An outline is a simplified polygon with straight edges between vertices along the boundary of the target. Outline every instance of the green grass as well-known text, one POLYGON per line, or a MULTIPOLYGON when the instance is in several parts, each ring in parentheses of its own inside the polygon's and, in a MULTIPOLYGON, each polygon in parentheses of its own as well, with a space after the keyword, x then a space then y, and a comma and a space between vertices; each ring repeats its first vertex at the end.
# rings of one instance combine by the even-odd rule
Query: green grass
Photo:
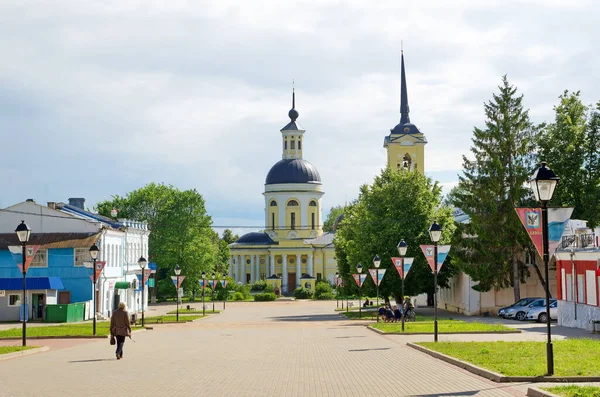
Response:
MULTIPOLYGON (((32 337, 63 336, 92 336, 93 332, 92 328, 93 326, 91 322, 88 323, 68 324, 53 326, 27 327, 27 336, 32 337)), ((22 334, 22 328, 14 328, 12 329, 4 330, 0 331, 0 339, 7 338, 20 337, 22 334)), ((97 322, 97 330, 96 335, 103 336, 109 335, 109 322, 104 321, 102 322, 97 322)), ((132 326, 132 330, 139 329, 141 328, 138 326, 132 326)))
MULTIPOLYGON (((163 316, 159 316, 145 317, 144 321, 146 325, 152 323, 160 323, 160 319, 163 322, 176 322, 178 316, 174 315, 167 315, 163 316)), ((183 315, 182 316, 180 312, 179 322, 185 322, 194 320, 204 317, 201 315, 183 315)), ((138 320, 141 322, 141 319, 138 320)))
POLYGON ((568 397, 600 397, 600 387, 594 386, 584 386, 570 385, 568 386, 559 386, 555 387, 543 388, 542 389, 561 396, 568 397))
MULTIPOLYGON (((442 320, 438 320, 438 333, 453 332, 486 332, 509 331, 515 330, 500 324, 490 324, 475 322, 466 322, 459 320, 444 319, 442 320)), ((405 333, 433 333, 434 329, 434 322, 427 318, 428 321, 405 322, 405 333)), ((371 326, 374 328, 386 332, 402 332, 401 327, 401 323, 376 323, 371 326)))
POLYGON ((38 346, 0 346, 0 355, 2 354, 6 354, 35 348, 38 346))
MULTIPOLYGON (((495 342, 440 342, 436 343, 428 342, 418 344, 428 348, 473 364, 508 376, 541 376, 546 374, 547 367, 546 358, 546 342, 510 342, 499 341, 495 342)), ((556 376, 600 376, 600 360, 598 360, 597 353, 600 349, 600 341, 589 339, 568 339, 553 342, 554 350, 554 367, 556 376)))
MULTIPOLYGON (((361 314, 358 312, 351 311, 347 312, 341 312, 341 314, 349 319, 375 320, 377 316, 376 313, 378 312, 374 310, 365 311, 363 308, 362 313, 362 317, 358 316, 361 314)), ((433 316, 422 316, 416 315, 416 322, 428 322, 433 321, 433 316)), ((440 321, 452 321, 452 319, 448 320, 449 319, 441 319, 440 321)), ((387 323, 391 325, 396 323, 387 323)), ((402 325, 399 321, 397 324, 402 325)))
MULTIPOLYGON (((189 310, 185 309, 180 309, 179 312, 180 315, 185 314, 183 315, 196 314, 202 314, 202 309, 189 310)), ((220 310, 214 310, 213 312, 212 307, 210 310, 206 308, 205 313, 208 314, 213 314, 220 313, 220 310)), ((171 314, 176 315, 177 312, 178 311, 174 310, 169 312, 166 314, 171 314)))

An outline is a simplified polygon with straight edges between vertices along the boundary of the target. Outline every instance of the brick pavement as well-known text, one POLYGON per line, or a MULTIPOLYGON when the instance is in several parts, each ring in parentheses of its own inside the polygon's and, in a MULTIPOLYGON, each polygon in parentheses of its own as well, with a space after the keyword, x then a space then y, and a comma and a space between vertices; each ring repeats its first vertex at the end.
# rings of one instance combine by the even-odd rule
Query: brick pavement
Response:
POLYGON ((336 302, 270 302, 266 303, 231 303, 225 312, 192 323, 158 325, 154 330, 134 335, 135 344, 127 339, 124 360, 117 361, 107 340, 92 342, 30 356, 0 362, 0 396, 97 396, 116 395, 139 396, 194 396, 201 395, 224 396, 463 396, 524 396, 525 385, 496 384, 407 347, 401 337, 382 336, 369 331, 356 322, 346 321, 332 311, 336 302))

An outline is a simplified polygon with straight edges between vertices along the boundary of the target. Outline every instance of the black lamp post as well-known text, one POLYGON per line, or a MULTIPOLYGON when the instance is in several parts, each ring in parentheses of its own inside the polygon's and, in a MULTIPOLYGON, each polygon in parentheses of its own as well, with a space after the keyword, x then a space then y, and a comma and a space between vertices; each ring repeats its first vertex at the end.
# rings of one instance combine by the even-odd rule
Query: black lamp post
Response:
POLYGON ((440 225, 435 220, 430 227, 429 232, 431 240, 434 244, 434 342, 438 342, 438 338, 437 303, 437 277, 438 265, 437 261, 438 253, 438 243, 441 237, 442 233, 442 229, 440 225))
MULTIPOLYGON (((404 307, 404 280, 405 276, 404 271, 404 257, 407 251, 407 244, 403 238, 397 245, 398 252, 402 260, 402 273, 403 277, 401 279, 401 286, 402 284, 401 293, 402 317, 401 321, 402 325, 402 331, 404 331, 405 323, 406 311, 404 307)), ((406 308, 408 310, 408 304, 406 308)))
POLYGON ((93 262, 93 310, 92 308, 93 316, 93 335, 96 335, 96 286, 97 280, 96 263, 99 252, 98 246, 95 243, 90 247, 89 252, 90 256, 93 262))
POLYGON ((548 232, 548 215, 547 204, 551 199, 559 179, 553 171, 546 166, 547 162, 542 162, 540 167, 533 175, 529 181, 532 190, 536 200, 540 202, 542 206, 542 226, 543 248, 543 256, 545 271, 546 286, 545 284, 547 323, 547 375, 553 375, 554 371, 553 352, 553 348, 551 338, 550 315, 550 311, 549 270, 549 255, 548 232))
POLYGON ((216 275, 214 272, 211 277, 212 277, 213 282, 212 285, 211 294, 212 304, 212 308, 213 314, 215 311, 215 299, 214 294, 216 287, 216 275))
POLYGON ((205 290, 206 274, 204 271, 201 273, 202 281, 202 308, 203 316, 205 316, 205 290))
POLYGON ((23 220, 17 227, 15 231, 20 242, 22 246, 22 263, 23 285, 23 296, 22 305, 23 312, 22 335, 22 346, 26 346, 26 328, 27 318, 28 312, 26 304, 27 301, 26 296, 26 246, 31 234, 31 230, 23 220))
POLYGON ((181 269, 179 265, 175 265, 174 272, 176 276, 176 322, 180 321, 179 320, 179 277, 181 273, 181 269))
POLYGON ((336 271, 335 276, 335 283, 336 293, 336 308, 339 308, 339 301, 338 297, 339 293, 339 272, 336 271))
MULTIPOLYGON (((373 263, 376 269, 376 280, 377 308, 379 308, 379 283, 378 272, 381 261, 377 253, 373 259, 373 263)), ((379 310, 377 310, 377 322, 379 322, 379 310)))
POLYGON ((362 272, 363 268, 361 264, 359 263, 356 268, 358 273, 359 273, 359 278, 358 282, 359 286, 359 318, 362 318, 362 312, 361 293, 362 287, 361 282, 360 275, 362 272))
POLYGON ((138 265, 140 266, 142 273, 141 285, 142 299, 141 305, 142 325, 143 328, 144 324, 144 311, 145 301, 144 303, 145 296, 144 292, 145 288, 144 282, 145 276, 145 269, 148 263, 148 262, 144 257, 140 257, 138 261, 138 265))

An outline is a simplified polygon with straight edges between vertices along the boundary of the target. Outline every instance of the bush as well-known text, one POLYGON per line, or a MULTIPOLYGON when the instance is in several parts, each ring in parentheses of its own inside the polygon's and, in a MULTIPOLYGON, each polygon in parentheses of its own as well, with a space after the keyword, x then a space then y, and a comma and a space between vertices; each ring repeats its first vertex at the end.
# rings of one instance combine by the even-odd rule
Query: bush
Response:
POLYGON ((297 299, 311 299, 313 296, 313 291, 309 289, 303 287, 299 287, 294 291, 293 296, 297 299))
POLYGON ((257 301, 272 301, 276 300, 277 296, 273 293, 269 292, 270 293, 263 293, 255 294, 254 296, 254 300, 257 301))
POLYGON ((316 284, 315 289, 314 297, 318 300, 329 300, 334 298, 333 290, 331 286, 328 282, 324 281, 321 281, 316 284))
POLYGON ((251 285, 251 291, 264 291, 267 285, 266 281, 264 280, 260 280, 251 285))
POLYGON ((275 286, 271 284, 267 284, 264 290, 265 293, 274 293, 275 289, 275 286))
POLYGON ((241 301, 245 300, 243 293, 239 292, 235 292, 233 296, 233 300, 236 301, 241 301))
POLYGON ((251 297, 250 291, 251 291, 250 285, 236 285, 235 291, 240 293, 244 296, 244 300, 252 298, 251 297))

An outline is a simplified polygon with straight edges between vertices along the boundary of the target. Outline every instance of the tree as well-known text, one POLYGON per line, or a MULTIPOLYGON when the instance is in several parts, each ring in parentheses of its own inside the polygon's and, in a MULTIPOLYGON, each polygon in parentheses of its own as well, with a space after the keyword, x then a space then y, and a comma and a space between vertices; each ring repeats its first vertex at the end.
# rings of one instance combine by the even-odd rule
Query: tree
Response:
POLYGON ((211 272, 216 270, 218 264, 222 264, 223 258, 219 256, 219 236, 211 227, 212 220, 206 211, 203 198, 195 189, 181 191, 172 186, 150 183, 144 187, 129 193, 124 197, 113 196, 113 200, 99 203, 96 210, 101 214, 110 217, 110 209, 118 209, 119 217, 147 221, 151 231, 149 239, 149 260, 157 263, 159 279, 154 291, 175 291, 170 276, 174 275, 174 266, 179 265, 185 278, 182 286, 194 295, 201 289, 198 282, 202 271, 211 272))
POLYGON ((345 210, 345 206, 338 205, 331 208, 327 217, 323 225, 323 230, 326 232, 333 232, 334 226, 336 221, 340 215, 344 214, 345 210))
POLYGON ((238 235, 234 235, 230 229, 225 229, 221 238, 216 235, 217 238, 215 242, 218 246, 219 251, 217 264, 215 270, 219 273, 223 274, 227 274, 229 266, 228 263, 230 255, 229 244, 235 242, 239 237, 238 235))
POLYGON ((539 160, 547 162, 549 166, 561 179, 553 195, 552 206, 574 206, 573 218, 587 220, 590 226, 595 226, 598 221, 598 186, 600 170, 598 148, 598 111, 589 113, 589 108, 582 103, 579 92, 570 92, 566 90, 559 96, 560 102, 555 108, 555 121, 546 128, 539 137, 539 160))
POLYGON ((493 95, 493 99, 483 105, 486 118, 484 128, 474 127, 471 150, 472 160, 463 155, 463 176, 459 176, 459 183, 449 196, 449 201, 470 216, 470 222, 460 225, 453 242, 453 252, 457 265, 474 280, 479 282, 475 289, 482 291, 513 286, 516 300, 520 299, 519 285, 529 273, 522 260, 523 248, 532 245, 515 212, 515 206, 523 204, 531 198, 531 192, 524 186, 534 169, 535 138, 540 128, 530 121, 528 111, 523 109, 523 95, 517 95, 517 88, 509 84, 507 77, 503 76, 499 92, 493 95))
MULTIPOLYGON (((359 199, 346 208, 343 222, 337 232, 334 240, 339 271, 344 280, 345 293, 356 293, 357 287, 352 277, 357 264, 361 262, 366 273, 372 266, 372 259, 377 254, 381 259, 380 269, 387 269, 379 289, 382 297, 393 295, 398 301, 401 296, 401 281, 390 258, 398 256, 397 244, 403 238, 409 246, 407 256, 416 258, 405 282, 405 295, 415 295, 425 292, 432 296, 433 290, 433 275, 418 245, 431 243, 428 230, 434 219, 443 227, 443 237, 441 243, 448 242, 455 228, 450 207, 440 207, 441 197, 441 187, 416 171, 400 170, 393 170, 388 167, 376 178, 371 186, 363 185, 360 189, 359 199)), ((447 282, 454 272, 451 264, 446 263, 439 274, 438 284, 443 287, 447 287, 447 282)), ((375 292, 375 286, 372 280, 364 283, 363 292, 372 296, 375 292)))

